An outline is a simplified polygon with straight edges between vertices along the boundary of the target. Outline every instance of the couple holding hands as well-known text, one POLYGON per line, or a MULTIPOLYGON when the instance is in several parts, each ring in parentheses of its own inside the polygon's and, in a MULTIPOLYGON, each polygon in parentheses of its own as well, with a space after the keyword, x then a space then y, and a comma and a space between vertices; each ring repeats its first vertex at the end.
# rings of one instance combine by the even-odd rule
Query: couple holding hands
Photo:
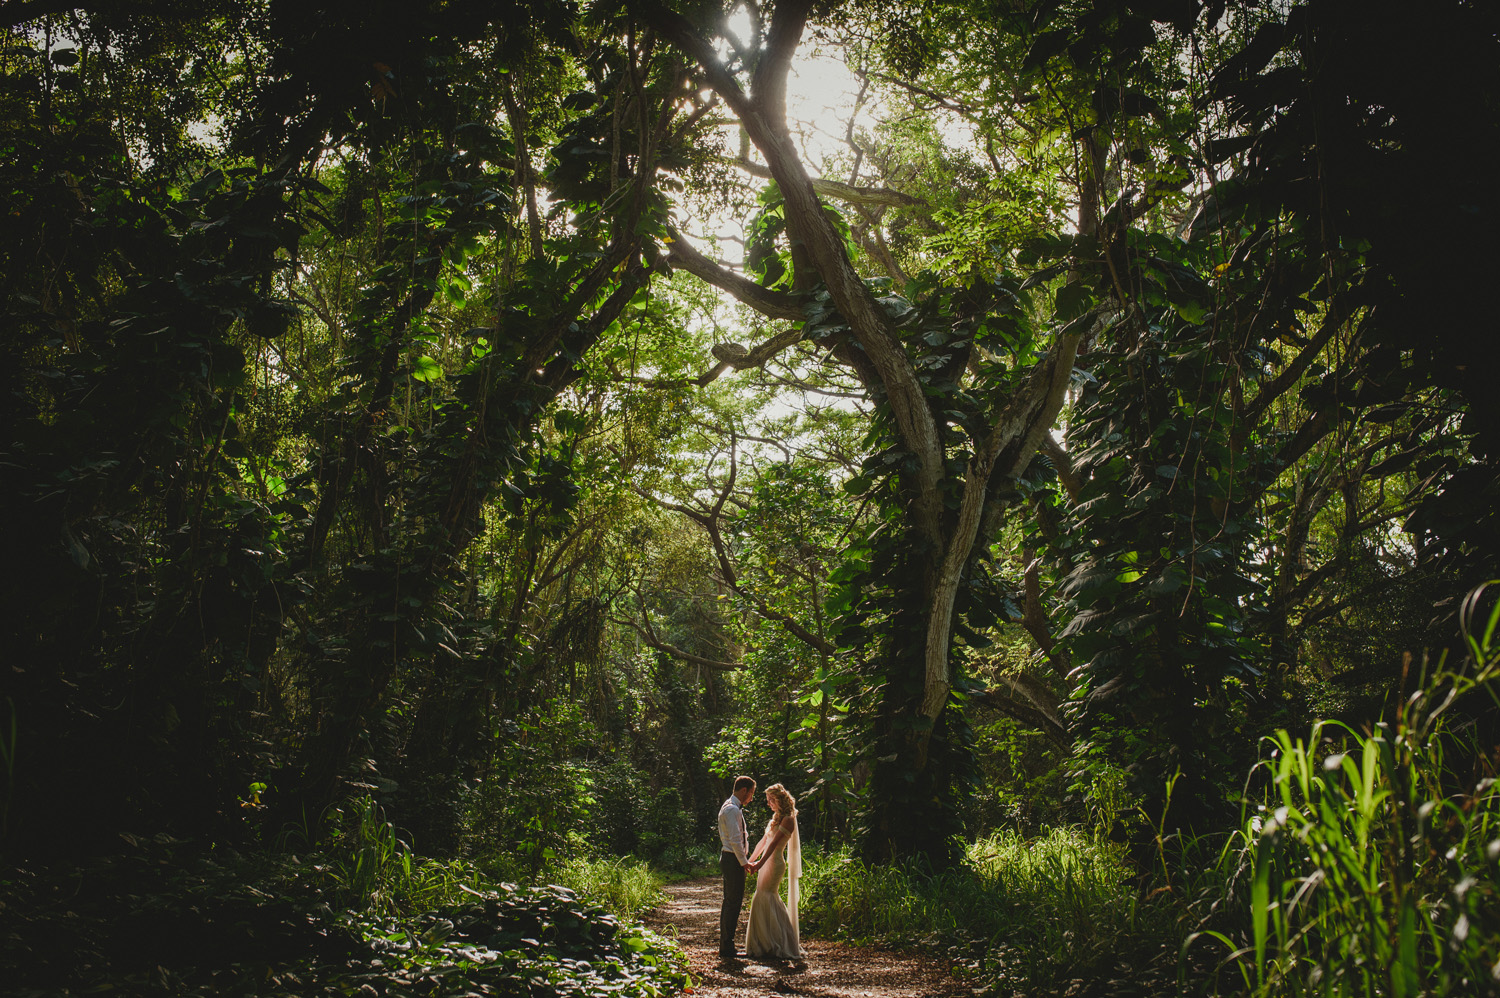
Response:
POLYGON ((748 873, 758 873, 745 940, 745 957, 770 960, 801 960, 805 954, 801 946, 798 919, 798 881, 801 875, 801 848, 794 797, 779 782, 765 789, 765 799, 773 814, 752 854, 750 848, 744 809, 755 794, 756 780, 742 775, 734 781, 732 794, 722 805, 717 819, 722 848, 723 898, 720 921, 719 954, 722 961, 738 958, 734 943, 748 873), (788 883, 788 902, 782 902, 779 889, 784 876, 788 883))

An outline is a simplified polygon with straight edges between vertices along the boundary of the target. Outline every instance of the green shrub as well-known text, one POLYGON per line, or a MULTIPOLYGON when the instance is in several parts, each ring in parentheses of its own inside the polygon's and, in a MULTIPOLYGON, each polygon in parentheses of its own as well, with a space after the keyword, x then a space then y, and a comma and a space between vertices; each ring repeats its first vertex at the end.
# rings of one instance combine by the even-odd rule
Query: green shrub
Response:
POLYGON ((715 876, 719 874, 719 862, 720 848, 718 842, 711 844, 700 843, 674 846, 664 851, 654 862, 659 868, 672 874, 682 876, 715 876))
POLYGON ((371 904, 336 907, 352 898, 345 885, 350 854, 243 855, 163 837, 127 840, 120 854, 93 858, 79 865, 14 871, 0 884, 8 930, 0 935, 0 991, 5 994, 236 995, 245 998, 327 998, 359 994, 453 998, 474 994, 527 995, 537 998, 654 998, 679 992, 689 981, 678 947, 561 887, 523 888, 487 883, 472 865, 414 862, 411 875, 395 879, 390 863, 376 879, 371 904))
POLYGON ((911 944, 935 934, 969 932, 985 936, 992 927, 992 898, 973 870, 965 868, 934 875, 906 866, 866 865, 846 848, 830 853, 805 855, 800 918, 804 931, 862 942, 911 944))
POLYGON ((635 855, 657 859, 672 851, 690 849, 698 829, 694 816, 684 804, 677 788, 672 786, 654 789, 649 785, 640 769, 623 758, 604 765, 595 765, 592 770, 594 786, 600 788, 594 819, 587 825, 590 842, 595 850, 606 855, 635 855))
POLYGON ((393 994, 461 996, 479 993, 548 996, 655 998, 679 992, 690 983, 684 956, 676 946, 647 929, 622 924, 616 917, 582 900, 566 887, 550 886, 519 890, 508 885, 496 890, 474 893, 465 904, 399 919, 349 919, 345 927, 358 941, 339 973, 352 987, 371 986, 393 994))
POLYGON ((412 878, 416 866, 410 844, 399 837, 393 825, 385 819, 384 811, 371 796, 366 795, 331 809, 324 817, 324 830, 321 840, 326 872, 333 883, 335 896, 342 906, 383 910, 390 906, 392 888, 412 878))
POLYGON ((638 850, 643 816, 649 808, 649 796, 639 769, 624 758, 617 758, 607 763, 594 763, 594 783, 606 791, 600 795, 594 819, 587 831, 593 849, 603 854, 622 855, 634 853, 638 850))
POLYGON ((495 873, 530 882, 547 866, 565 853, 570 831, 587 825, 595 801, 593 776, 589 768, 579 763, 549 761, 538 756, 512 752, 524 765, 514 759, 471 789, 466 807, 469 852, 482 858, 495 873))

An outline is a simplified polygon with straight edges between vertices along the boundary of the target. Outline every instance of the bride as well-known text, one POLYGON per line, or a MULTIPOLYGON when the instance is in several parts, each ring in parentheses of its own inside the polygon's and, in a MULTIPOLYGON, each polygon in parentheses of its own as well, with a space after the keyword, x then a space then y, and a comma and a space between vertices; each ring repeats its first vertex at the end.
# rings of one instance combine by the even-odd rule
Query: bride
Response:
POLYGON ((798 882, 802 873, 800 837, 797 827, 795 800, 781 783, 766 788, 766 800, 774 815, 750 859, 749 869, 758 873, 746 935, 745 950, 748 957, 799 961, 805 954, 801 946, 798 918, 798 882), (778 890, 784 875, 788 881, 788 902, 783 904, 778 890))

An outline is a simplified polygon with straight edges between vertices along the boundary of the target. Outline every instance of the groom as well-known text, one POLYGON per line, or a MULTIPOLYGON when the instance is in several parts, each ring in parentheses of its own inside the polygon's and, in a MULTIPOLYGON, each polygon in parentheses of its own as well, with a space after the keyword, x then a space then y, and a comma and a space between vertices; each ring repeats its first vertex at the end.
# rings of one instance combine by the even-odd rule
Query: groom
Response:
POLYGON ((732 795, 723 803, 718 815, 718 826, 721 842, 721 871, 723 875, 723 898, 721 910, 719 941, 719 956, 723 961, 737 958, 734 941, 743 902, 746 877, 748 870, 748 832, 743 808, 755 794, 756 781, 748 776, 738 776, 734 782, 732 795))

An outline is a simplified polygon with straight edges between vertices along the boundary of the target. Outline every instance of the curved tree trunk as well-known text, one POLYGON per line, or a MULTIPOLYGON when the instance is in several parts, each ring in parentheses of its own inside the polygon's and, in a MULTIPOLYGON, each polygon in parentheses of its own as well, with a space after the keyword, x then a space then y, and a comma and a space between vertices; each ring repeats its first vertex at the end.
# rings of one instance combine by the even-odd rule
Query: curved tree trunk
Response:
MULTIPOLYGON (((901 479, 904 528, 897 562, 887 567, 900 609, 889 616, 877 653, 866 666, 880 693, 870 732, 871 779, 864 824, 865 853, 876 860, 915 855, 943 863, 952 857, 958 805, 974 767, 969 732, 956 697, 953 628, 959 591, 988 539, 980 531, 1014 491, 1009 486, 1024 470, 1048 433, 1062 405, 1080 334, 1061 335, 1022 387, 995 418, 960 477, 950 472, 940 402, 929 398, 907 344, 856 269, 818 197, 818 188, 796 153, 785 117, 786 75, 812 5, 806 0, 779 2, 746 91, 687 19, 659 8, 647 13, 658 32, 695 60, 721 99, 735 112, 781 190, 791 242, 802 249, 793 264, 813 271, 796 275, 798 290, 822 284, 850 329, 849 343, 835 354, 853 368, 871 395, 888 407, 899 446, 913 458, 901 479), (956 511, 949 511, 951 498, 962 496, 956 511)), ((687 247, 674 254, 686 269, 768 315, 787 317, 796 305, 717 268, 687 247)))

